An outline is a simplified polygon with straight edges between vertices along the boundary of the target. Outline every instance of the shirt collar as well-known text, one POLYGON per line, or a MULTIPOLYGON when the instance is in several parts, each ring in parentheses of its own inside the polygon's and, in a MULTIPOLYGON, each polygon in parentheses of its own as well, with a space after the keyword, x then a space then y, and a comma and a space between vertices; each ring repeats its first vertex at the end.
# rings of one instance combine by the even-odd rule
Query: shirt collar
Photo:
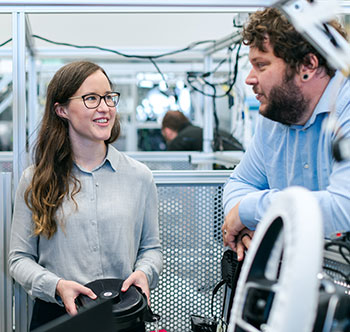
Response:
MULTIPOLYGON (((91 173, 101 168, 108 165, 112 168, 113 171, 116 171, 119 160, 119 153, 113 146, 109 145, 107 145, 107 152, 105 157, 101 164, 96 167, 90 172, 87 173, 91 173)), ((74 163, 76 167, 80 170, 84 172, 88 172, 75 163, 74 163)))
POLYGON ((103 165, 108 161, 111 167, 114 171, 116 171, 120 156, 119 157, 119 152, 111 145, 107 145, 107 153, 105 159, 102 164, 103 165))

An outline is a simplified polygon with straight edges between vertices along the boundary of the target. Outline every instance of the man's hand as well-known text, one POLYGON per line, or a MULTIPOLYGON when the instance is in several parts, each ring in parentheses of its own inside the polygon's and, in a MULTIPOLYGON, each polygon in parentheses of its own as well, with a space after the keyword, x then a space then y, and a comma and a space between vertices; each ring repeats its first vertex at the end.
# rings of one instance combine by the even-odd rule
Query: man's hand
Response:
POLYGON ((236 242, 238 234, 242 231, 245 227, 241 221, 239 215, 239 204, 241 203, 237 203, 230 211, 226 217, 224 223, 222 227, 223 236, 223 240, 224 246, 230 246, 232 250, 236 251, 236 242))
POLYGON ((86 295, 92 299, 96 299, 97 297, 90 288, 84 286, 76 282, 62 279, 60 279, 57 284, 56 289, 56 294, 61 297, 64 304, 66 310, 68 314, 73 316, 77 314, 77 309, 75 303, 75 299, 81 294, 86 295))
POLYGON ((132 285, 134 285, 140 288, 141 288, 142 292, 145 293, 146 297, 147 297, 148 305, 150 305, 150 291, 147 278, 144 272, 138 270, 134 272, 124 281, 124 282, 121 289, 122 292, 126 292, 128 288, 132 285))
POLYGON ((237 203, 230 211, 226 217, 224 223, 222 227, 223 236, 223 240, 224 246, 230 246, 231 249, 236 252, 239 261, 243 259, 245 249, 248 249, 252 237, 254 232, 245 227, 241 221, 239 215, 239 203, 237 203))
POLYGON ((249 248, 252 238, 254 234, 254 231, 247 229, 249 228, 244 228, 239 234, 237 237, 236 244, 236 249, 237 257, 238 261, 241 261, 244 257, 245 251, 249 248))

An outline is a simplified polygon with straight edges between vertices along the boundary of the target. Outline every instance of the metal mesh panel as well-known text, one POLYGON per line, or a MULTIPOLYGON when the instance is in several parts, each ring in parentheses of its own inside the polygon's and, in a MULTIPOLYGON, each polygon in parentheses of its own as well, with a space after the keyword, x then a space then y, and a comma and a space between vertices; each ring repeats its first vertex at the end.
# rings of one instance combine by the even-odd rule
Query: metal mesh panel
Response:
MULTIPOLYGON (((221 280, 221 270, 220 265, 223 249, 221 230, 221 225, 223 221, 222 196, 222 186, 212 184, 202 185, 164 185, 158 184, 160 234, 164 256, 164 269, 160 279, 158 288, 151 292, 152 311, 161 315, 160 329, 164 329, 168 332, 181 332, 190 331, 190 315, 195 314, 205 316, 211 316, 211 300, 213 286, 221 280)), ((223 304, 223 292, 219 291, 214 300, 213 308, 215 316, 220 316, 223 304)))

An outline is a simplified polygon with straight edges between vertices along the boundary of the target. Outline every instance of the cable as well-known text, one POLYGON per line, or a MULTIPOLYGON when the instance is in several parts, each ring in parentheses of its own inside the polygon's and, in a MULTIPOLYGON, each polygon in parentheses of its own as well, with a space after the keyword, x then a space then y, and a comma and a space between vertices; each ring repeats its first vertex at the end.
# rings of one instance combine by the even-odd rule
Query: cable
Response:
POLYGON ((154 65, 158 72, 161 76, 163 81, 165 82, 167 90, 169 87, 167 83, 164 75, 160 70, 158 66, 154 60, 153 61, 152 57, 149 57, 150 62, 154 65))
POLYGON ((7 40, 1 44, 0 43, 0 47, 1 47, 7 44, 12 41, 12 38, 11 38, 7 40))
POLYGON ((142 55, 128 54, 115 50, 98 46, 90 45, 79 45, 63 42, 59 42, 53 41, 47 38, 34 34, 33 33, 32 37, 39 39, 52 44, 63 46, 72 47, 80 49, 96 49, 102 51, 109 52, 124 57, 128 58, 145 59, 149 60, 153 64, 157 71, 161 76, 165 83, 168 89, 168 85, 163 74, 154 60, 163 57, 177 54, 185 52, 190 50, 202 44, 211 43, 216 44, 216 40, 206 40, 194 42, 185 47, 184 48, 156 55, 142 55))
POLYGON ((341 271, 337 269, 332 268, 327 266, 323 266, 323 269, 326 270, 336 273, 340 275, 344 278, 347 283, 350 283, 350 277, 349 273, 348 275, 341 271))
POLYGON ((221 318, 225 317, 224 316, 224 312, 225 308, 224 304, 226 303, 227 293, 227 285, 225 285, 225 287, 223 300, 222 304, 223 302, 221 313, 221 318))
POLYGON ((344 242, 341 242, 340 240, 336 240, 325 244, 325 249, 327 250, 331 247, 335 246, 338 247, 338 250, 341 255, 345 261, 349 264, 350 264, 350 259, 346 256, 350 256, 350 245, 344 242), (347 253, 348 255, 343 251, 347 250, 347 253))
POLYGON ((223 63, 227 61, 227 58, 220 61, 219 63, 213 71, 204 73, 200 76, 192 72, 188 73, 187 81, 193 90, 213 99, 213 113, 215 125, 214 130, 213 151, 222 151, 224 150, 222 137, 219 132, 219 121, 217 113, 216 104, 216 98, 221 98, 225 97, 229 95, 236 81, 238 72, 238 64, 240 56, 239 54, 242 44, 240 41, 239 43, 235 44, 233 48, 230 46, 228 49, 228 57, 229 67, 228 80, 224 83, 216 83, 216 84, 209 82, 206 78, 214 74, 219 68, 223 63), (213 94, 207 93, 193 85, 194 80, 201 80, 205 85, 210 86, 213 90, 213 94), (230 80, 232 74, 231 67, 231 56, 233 51, 238 44, 236 56, 236 60, 234 66, 233 73, 233 77, 231 81, 230 80), (228 84, 229 86, 228 90, 223 94, 217 96, 217 91, 216 87, 223 84, 228 84), (190 79, 193 78, 193 80, 190 79))
MULTIPOLYGON (((190 50, 198 46, 203 44, 210 43, 216 44, 216 40, 205 40, 201 41, 193 42, 184 48, 156 55, 144 55, 128 54, 115 50, 103 47, 92 45, 78 45, 64 42, 60 42, 54 41, 44 37, 34 34, 31 36, 33 37, 49 43, 56 45, 71 47, 81 49, 96 49, 101 51, 108 52, 124 57, 129 58, 142 59, 146 59, 150 61, 154 66, 166 84, 168 89, 168 86, 164 76, 160 69, 154 60, 154 59, 158 59, 162 57, 173 55, 185 52, 190 50)), ((211 73, 206 73, 207 77, 208 76, 215 72, 227 59, 223 59, 219 64, 215 70, 211 73)), ((1 47, 12 41, 12 37, 0 45, 1 47)))
MULTIPOLYGON (((101 51, 113 53, 126 58, 145 59, 149 60, 155 67, 157 71, 161 76, 164 81, 166 82, 164 75, 159 68, 153 59, 158 59, 162 57, 173 55, 185 52, 190 50, 198 46, 203 44, 210 43, 216 44, 216 40, 206 40, 194 42, 185 47, 184 48, 156 55, 144 55, 128 54, 115 50, 103 47, 92 45, 79 45, 63 42, 57 42, 41 36, 34 34, 31 36, 33 37, 49 43, 56 45, 71 47, 81 49, 96 49, 101 51)), ((239 48, 237 52, 236 60, 235 71, 234 77, 229 89, 224 95, 220 96, 215 96, 219 98, 222 97, 227 96, 236 80, 237 65, 239 53, 239 50, 242 44, 239 44, 239 48)), ((224 59, 218 65, 212 72, 207 73, 203 74, 203 77, 207 77, 215 73, 222 64, 228 60, 224 59)), ((203 94, 207 95, 202 90, 195 88, 189 81, 189 83, 193 89, 203 94)), ((0 48, 13 40, 11 38, 1 44, 0 43, 0 48)), ((231 76, 231 70, 228 75, 231 76)))
MULTIPOLYGON (((231 71, 231 57, 233 50, 237 47, 237 42, 232 49, 232 47, 228 48, 229 53, 228 58, 221 60, 214 70, 211 72, 204 73, 201 77, 204 83, 212 87, 213 91, 213 95, 205 93, 205 92, 195 87, 190 80, 190 75, 187 76, 187 80, 192 89, 202 94, 213 98, 213 104, 215 124, 215 131, 218 136, 219 121, 216 110, 216 105, 215 98, 221 98, 227 96, 231 92, 232 88, 236 81, 238 69, 239 52, 242 44, 238 43, 238 47, 237 51, 233 77, 230 83, 231 71), (224 83, 214 84, 209 82, 205 78, 214 74, 220 67, 220 66, 227 61, 229 62, 229 67, 228 80, 224 83), (216 86, 223 84, 229 84, 229 89, 222 95, 217 95, 216 90, 216 86)), ((41 36, 34 34, 31 36, 33 37, 49 43, 56 45, 71 47, 81 49, 96 49, 101 51, 108 52, 127 58, 146 59, 151 62, 161 76, 168 89, 168 85, 164 75, 156 63, 155 59, 188 51, 199 45, 207 43, 213 43, 215 46, 216 40, 206 40, 194 42, 185 47, 184 48, 156 55, 141 55, 129 54, 103 47, 92 45, 79 45, 63 42, 57 42, 41 36)), ((0 44, 1 47, 12 41, 12 38, 0 44)))
MULTIPOLYGON (((324 250, 328 250, 333 247, 337 248, 339 253, 345 261, 349 264, 350 264, 350 232, 345 232, 342 236, 333 240, 332 240, 324 245, 324 250)), ((343 277, 348 284, 350 284, 350 273, 346 274, 340 270, 335 268, 324 266, 324 269, 333 272, 337 273, 343 277)))
POLYGON ((97 49, 103 51, 110 52, 127 58, 148 59, 148 60, 153 59, 157 59, 163 57, 180 53, 185 52, 194 48, 199 45, 207 43, 213 43, 215 46, 216 40, 205 40, 191 43, 186 47, 176 50, 156 55, 142 55, 128 54, 115 50, 103 47, 91 45, 79 45, 63 42, 57 42, 35 34, 32 34, 33 37, 44 41, 52 44, 71 47, 82 49, 97 49))
POLYGON ((226 82, 222 83, 215 83, 217 84, 210 83, 215 86, 216 86, 224 84, 228 84, 229 86, 228 90, 223 94, 222 95, 210 94, 209 94, 198 88, 193 85, 194 80, 202 80, 205 84, 210 85, 208 81, 203 79, 213 74, 214 72, 215 71, 211 72, 205 73, 200 76, 195 73, 191 72, 188 73, 187 77, 187 81, 189 85, 190 85, 192 89, 204 95, 205 96, 215 98, 222 98, 228 96, 228 95, 231 91, 235 83, 237 78, 238 68, 238 64, 240 56, 239 55, 242 44, 241 41, 238 45, 233 73, 233 77, 231 81, 230 82, 231 70, 230 70, 229 74, 229 78, 226 82))
MULTIPOLYGON (((221 66, 223 63, 227 61, 227 58, 225 58, 221 60, 217 66, 211 73, 212 74, 216 72, 221 66)), ((233 49, 229 47, 228 50, 232 52, 235 49, 233 49)), ((230 64, 231 62, 231 57, 228 57, 228 60, 230 64)), ((230 66, 229 67, 230 69, 230 66)))

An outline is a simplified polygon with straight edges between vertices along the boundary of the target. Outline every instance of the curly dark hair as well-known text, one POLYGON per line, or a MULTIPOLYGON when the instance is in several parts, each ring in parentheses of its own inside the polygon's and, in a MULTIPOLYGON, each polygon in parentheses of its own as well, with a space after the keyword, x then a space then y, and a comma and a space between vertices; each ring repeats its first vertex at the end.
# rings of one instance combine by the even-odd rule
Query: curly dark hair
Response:
MULTIPOLYGON (((309 54, 312 53, 318 58, 319 63, 319 67, 324 67, 327 74, 332 78, 335 73, 335 69, 331 68, 321 54, 301 35, 278 9, 274 8, 267 8, 267 9, 253 13, 250 17, 242 32, 243 42, 246 45, 256 47, 262 52, 266 52, 266 50, 264 42, 268 39, 273 49, 274 55, 284 60, 288 65, 290 74, 298 72, 301 65, 307 65, 310 63, 309 54)), ((346 32, 338 21, 334 20, 328 23, 333 27, 345 38, 347 38, 346 32)))

